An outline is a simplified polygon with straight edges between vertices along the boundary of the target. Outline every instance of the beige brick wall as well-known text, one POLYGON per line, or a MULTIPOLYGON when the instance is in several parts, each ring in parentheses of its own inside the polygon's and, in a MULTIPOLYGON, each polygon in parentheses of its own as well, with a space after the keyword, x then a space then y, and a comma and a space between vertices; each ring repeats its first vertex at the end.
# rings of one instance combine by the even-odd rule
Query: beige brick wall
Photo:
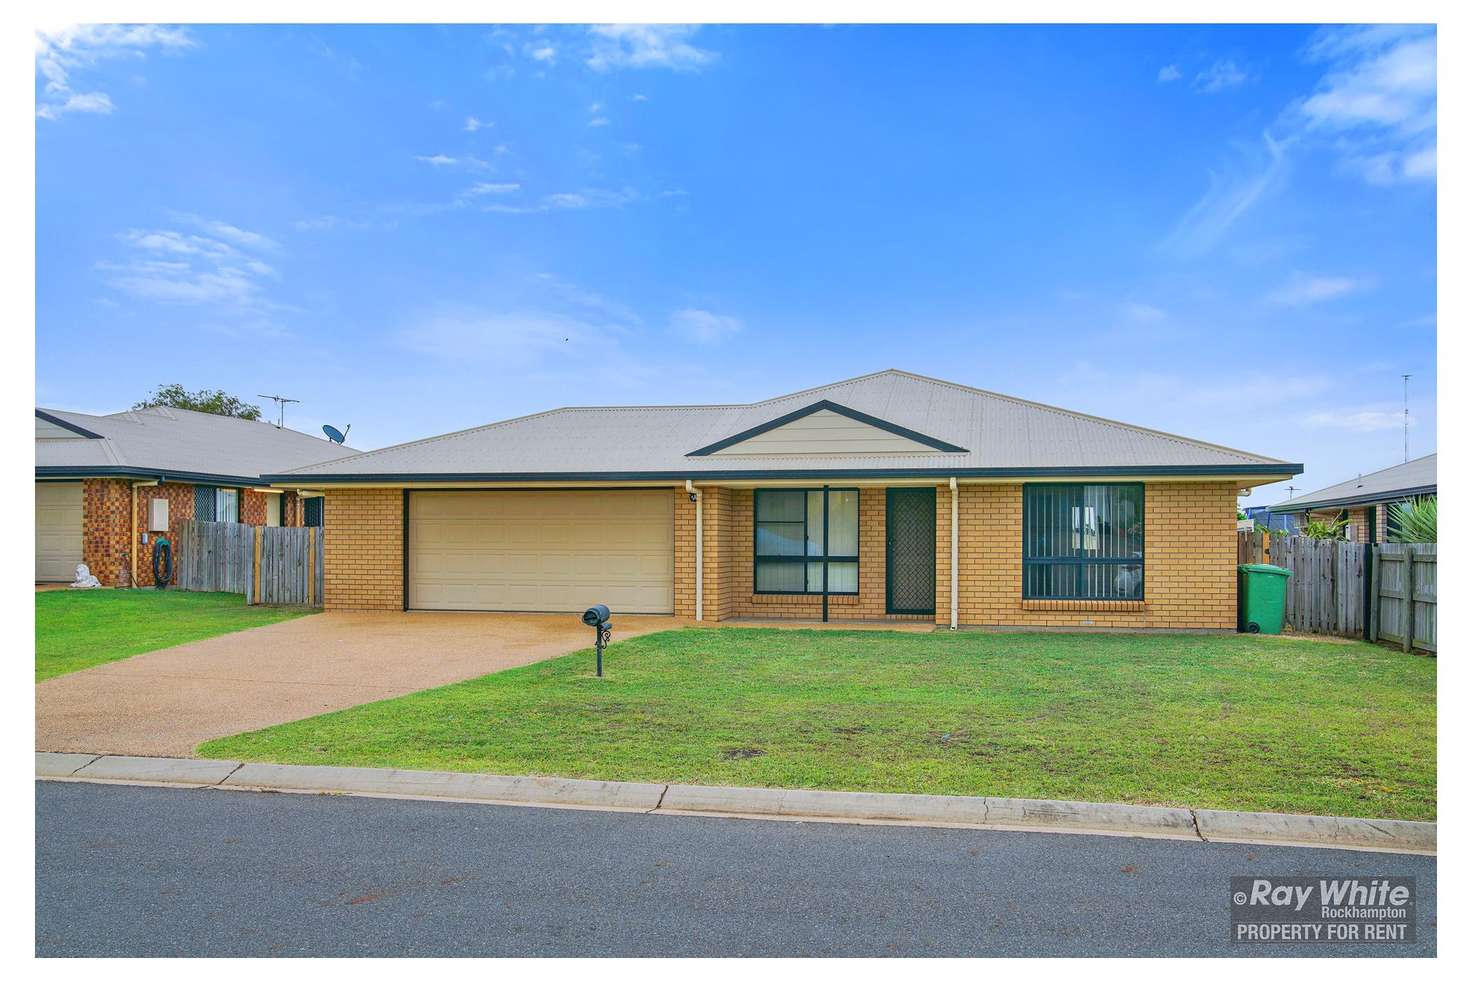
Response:
MULTIPOLYGON (((1217 483, 1183 484, 1146 484, 1146 581, 1144 602, 1022 601, 1021 485, 961 485, 959 622, 963 625, 1234 629, 1236 582, 1235 486, 1217 483)), ((398 489, 329 489, 324 509, 325 595, 327 609, 402 609, 402 495, 398 489)), ((736 617, 815 619, 821 615, 821 597, 755 595, 752 559, 753 492, 748 489, 704 489, 705 619, 715 621, 736 617)), ((885 614, 885 488, 863 488, 860 493, 860 594, 829 599, 831 619, 931 620, 923 616, 885 614)), ((695 507, 683 489, 674 489, 674 606, 676 615, 693 618, 695 607, 694 571, 695 507)), ((937 624, 949 623, 950 491, 942 485, 937 490, 937 624)))
POLYGON ((326 490, 323 512, 324 572, 324 605, 326 609, 353 610, 401 610, 403 606, 402 579, 403 574, 402 491, 398 489, 349 489, 326 490))
MULTIPOLYGON (((1022 601, 1022 485, 961 485, 959 492, 959 622, 963 625, 1146 628, 1235 629, 1236 594, 1236 487, 1225 483, 1152 483, 1145 486, 1145 601, 1022 601)), ((950 490, 942 486, 937 493, 937 623, 949 623, 950 557, 950 490)))
MULTIPOLYGON (((751 489, 707 489, 705 522, 706 542, 706 619, 740 618, 820 619, 822 612, 822 597, 813 596, 756 594, 754 590, 753 544, 754 494, 751 489), (722 582, 713 587, 710 579, 714 576, 722 582)), ((829 596, 829 617, 835 620, 864 619, 927 620, 924 616, 886 614, 885 488, 860 489, 859 593, 855 596, 829 596)), ((681 562, 678 550, 676 560, 678 599, 681 562)))

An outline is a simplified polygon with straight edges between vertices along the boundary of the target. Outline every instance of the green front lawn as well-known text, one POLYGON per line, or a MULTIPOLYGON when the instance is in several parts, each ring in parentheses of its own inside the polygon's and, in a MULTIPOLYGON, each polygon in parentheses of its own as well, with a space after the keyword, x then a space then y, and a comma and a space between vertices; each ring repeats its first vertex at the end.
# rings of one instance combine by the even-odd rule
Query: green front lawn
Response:
POLYGON ((1436 817, 1436 661, 1363 644, 1246 636, 925 633, 686 628, 615 643, 606 659, 607 677, 593 678, 592 651, 204 744, 202 756, 258 761, 414 768, 661 782, 1033 797, 1416 819, 1436 817))
POLYGON ((123 590, 48 590, 35 594, 36 657, 36 681, 43 680, 161 648, 294 618, 307 612, 297 608, 248 607, 240 594, 145 589, 123 590))

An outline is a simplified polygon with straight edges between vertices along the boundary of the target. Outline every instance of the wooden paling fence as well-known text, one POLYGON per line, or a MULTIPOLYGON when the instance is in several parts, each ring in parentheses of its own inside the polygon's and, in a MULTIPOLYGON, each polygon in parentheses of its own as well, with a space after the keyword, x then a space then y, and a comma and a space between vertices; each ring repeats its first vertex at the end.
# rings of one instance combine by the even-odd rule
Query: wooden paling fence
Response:
POLYGON ((1242 532, 1238 536, 1239 563, 1268 563, 1291 571, 1285 594, 1285 625, 1293 631, 1393 642, 1406 650, 1436 651, 1436 544, 1383 543, 1373 546, 1336 540, 1242 532))
POLYGON ((1437 557, 1435 544, 1387 544, 1379 546, 1372 593, 1376 600, 1372 625, 1374 638, 1400 644, 1403 650, 1421 649, 1436 652, 1436 579, 1437 557))
POLYGON ((188 591, 245 593, 249 579, 254 527, 237 523, 206 522, 189 520, 182 523, 174 557, 176 587, 188 591))
POLYGON ((321 528, 251 526, 237 523, 188 521, 183 523, 176 561, 176 583, 180 589, 241 593, 248 604, 322 606, 324 568, 321 528))
POLYGON ((1337 540, 1279 536, 1271 543, 1271 564, 1287 569, 1293 574, 1286 584, 1285 623, 1297 631, 1353 637, 1365 637, 1369 561, 1366 546, 1337 540))
POLYGON ((1238 564, 1264 564, 1271 563, 1271 541, 1272 537, 1269 533, 1254 531, 1238 531, 1238 564))

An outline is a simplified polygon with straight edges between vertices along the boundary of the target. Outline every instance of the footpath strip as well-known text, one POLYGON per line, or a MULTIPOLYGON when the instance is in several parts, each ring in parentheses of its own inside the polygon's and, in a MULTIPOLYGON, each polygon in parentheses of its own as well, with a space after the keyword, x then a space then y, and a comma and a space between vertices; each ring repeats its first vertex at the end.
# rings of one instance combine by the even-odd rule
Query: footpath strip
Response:
POLYGON ((233 761, 36 752, 37 779, 298 793, 339 794, 562 808, 584 808, 672 815, 829 821, 1140 836, 1208 842, 1240 842, 1429 854, 1436 854, 1436 823, 1161 807, 1035 799, 698 786, 410 770, 246 763, 233 761))

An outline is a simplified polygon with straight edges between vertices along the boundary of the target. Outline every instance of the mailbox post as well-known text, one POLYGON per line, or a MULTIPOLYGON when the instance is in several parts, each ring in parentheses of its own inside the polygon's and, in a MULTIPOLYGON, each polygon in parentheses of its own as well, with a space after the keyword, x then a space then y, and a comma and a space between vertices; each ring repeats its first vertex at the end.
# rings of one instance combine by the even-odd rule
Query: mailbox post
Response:
POLYGON ((587 609, 582 616, 583 623, 595 629, 596 677, 602 677, 602 663, 604 647, 608 644, 611 638, 611 624, 609 608, 605 605, 599 604, 587 609))

